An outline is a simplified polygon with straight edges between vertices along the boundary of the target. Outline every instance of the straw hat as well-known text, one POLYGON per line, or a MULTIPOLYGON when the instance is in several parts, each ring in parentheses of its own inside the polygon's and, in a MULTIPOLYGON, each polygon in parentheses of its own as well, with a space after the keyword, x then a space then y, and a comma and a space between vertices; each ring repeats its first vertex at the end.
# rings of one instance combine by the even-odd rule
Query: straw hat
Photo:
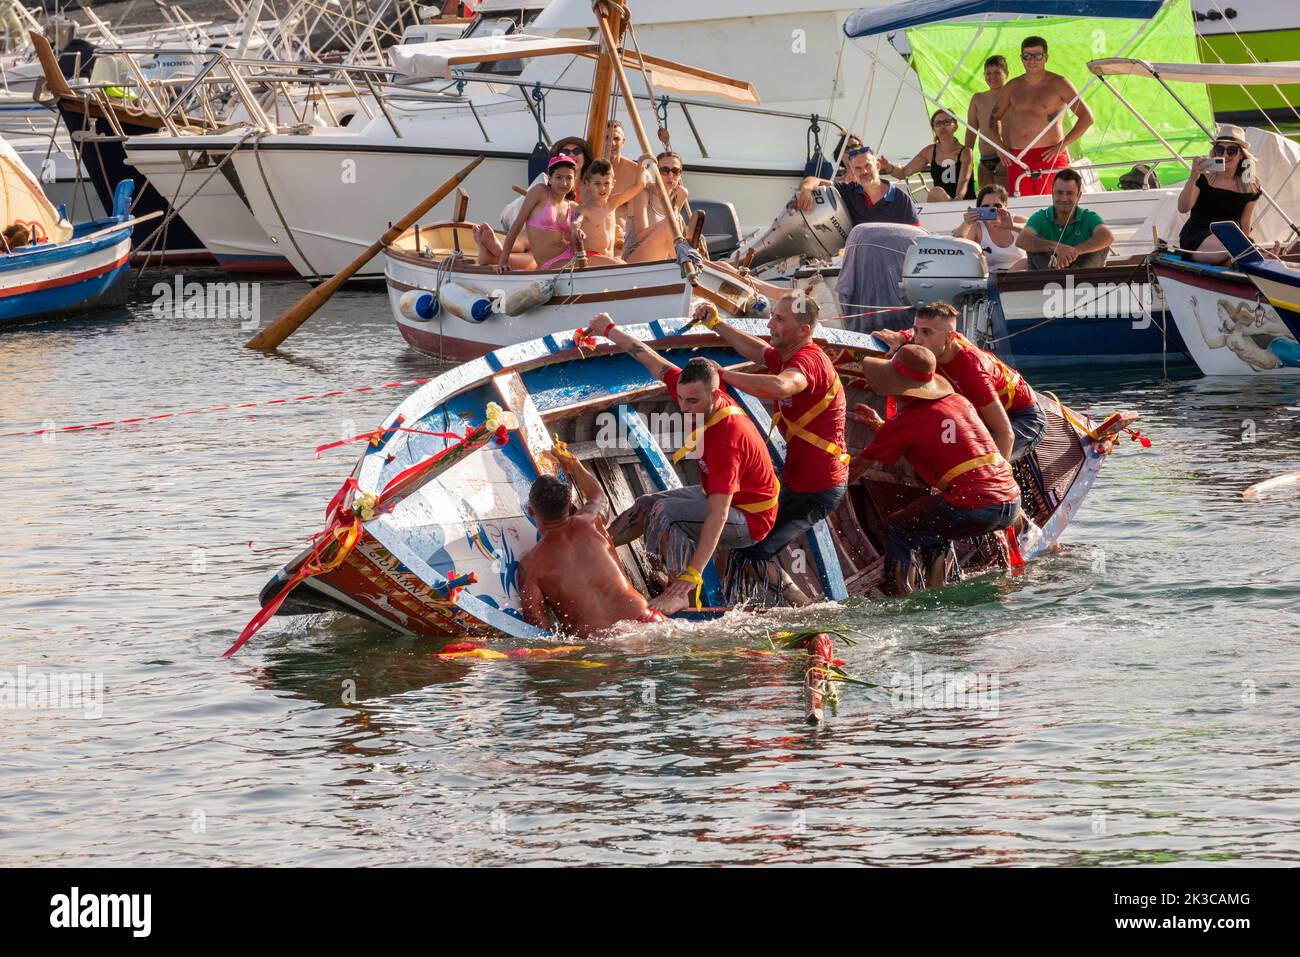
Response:
POLYGON ((862 358, 860 367, 869 389, 879 395, 904 397, 927 400, 938 400, 951 394, 955 391, 945 378, 936 375, 936 360, 934 354, 924 347, 908 344, 901 347, 891 359, 879 358, 862 358))
POLYGON ((1228 124, 1220 124, 1216 131, 1214 139, 1216 142, 1221 141, 1229 141, 1234 142, 1244 147, 1248 147, 1248 143, 1245 137, 1243 129, 1239 126, 1228 124))

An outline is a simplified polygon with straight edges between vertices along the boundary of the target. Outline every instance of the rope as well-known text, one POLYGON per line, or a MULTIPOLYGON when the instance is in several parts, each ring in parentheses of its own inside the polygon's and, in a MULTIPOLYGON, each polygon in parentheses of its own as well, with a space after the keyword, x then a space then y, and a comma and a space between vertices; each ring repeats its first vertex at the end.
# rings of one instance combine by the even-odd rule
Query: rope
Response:
POLYGON ((253 151, 264 186, 276 212, 282 226, 295 250, 312 275, 320 278, 324 278, 305 255, 288 225, 271 188, 260 155, 260 142, 268 132, 260 130, 253 142, 253 151))

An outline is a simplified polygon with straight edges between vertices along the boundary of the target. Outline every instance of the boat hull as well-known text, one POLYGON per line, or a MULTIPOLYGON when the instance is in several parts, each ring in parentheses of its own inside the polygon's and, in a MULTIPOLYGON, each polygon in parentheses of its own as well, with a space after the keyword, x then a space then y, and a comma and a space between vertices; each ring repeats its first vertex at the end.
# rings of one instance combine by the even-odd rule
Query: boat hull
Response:
MULTIPOLYGON (((0 326, 76 316, 99 309, 124 305, 131 244, 131 228, 127 226, 100 237, 88 239, 74 238, 59 245, 29 247, 21 252, 0 257, 0 326)), ((78 228, 83 235, 93 227, 104 227, 102 220, 78 228)))
POLYGON ((1157 276, 1169 312, 1198 367, 1205 375, 1300 376, 1300 344, 1275 310, 1246 274, 1234 270, 1191 263, 1163 256, 1153 261, 1153 272, 1157 276))
MULTIPOLYGON (((554 431, 595 471, 616 511, 628 507, 638 493, 694 482, 691 462, 671 463, 673 415, 661 384, 629 356, 608 346, 580 354, 569 337, 549 336, 495 351, 446 372, 409 397, 382 424, 335 503, 322 550, 305 552, 282 569, 262 591, 263 606, 272 607, 310 559, 325 570, 298 582, 278 607, 280 615, 342 610, 409 635, 537 638, 547 634, 522 620, 516 574, 521 560, 538 538, 525 507, 529 486, 538 475, 556 469, 549 452, 554 431), (505 435, 503 444, 462 439, 481 424, 491 401, 512 411, 519 427, 505 435), (350 528, 358 538, 351 550, 335 544, 348 540, 350 528)), ((834 514, 794 545, 812 559, 795 572, 800 587, 817 601, 881 595, 884 516, 929 491, 904 473, 873 469, 846 497, 834 514)), ((1111 439, 1092 439, 1078 427, 1095 428, 1084 416, 1063 414, 1054 399, 1043 397, 1048 436, 1016 469, 1027 513, 1037 522, 1020 537, 1021 553, 1030 558, 1054 549, 1095 481, 1111 447, 1111 439)), ((742 361, 722 340, 680 319, 624 327, 678 363, 702 353, 727 366, 742 361)), ((882 352, 871 336, 823 329, 820 343, 838 361, 882 352)), ((732 394, 767 440, 776 466, 784 462, 785 444, 771 431, 767 408, 749 396, 732 394)), ((988 538, 963 542, 958 554, 968 571, 998 567, 988 538)), ((721 614, 729 597, 712 564, 705 571, 705 612, 686 614, 721 614)), ((647 580, 642 558, 625 545, 619 553, 638 588, 647 580)), ((848 401, 875 401, 860 388, 849 372, 844 384, 848 401)), ((855 448, 867 440, 865 427, 850 422, 849 444, 855 448)), ((758 335, 764 328, 754 320, 737 320, 738 327, 758 335)))

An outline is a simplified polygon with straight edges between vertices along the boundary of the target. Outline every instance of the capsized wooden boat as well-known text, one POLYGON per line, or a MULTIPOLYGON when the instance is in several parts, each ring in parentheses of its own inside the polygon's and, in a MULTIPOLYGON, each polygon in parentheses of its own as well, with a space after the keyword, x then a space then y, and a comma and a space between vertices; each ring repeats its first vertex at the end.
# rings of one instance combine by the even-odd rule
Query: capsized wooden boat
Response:
MULTIPOLYGON (((522 618, 516 576, 521 558, 536 543, 536 531, 524 508, 529 488, 538 475, 557 471, 549 452, 555 435, 594 470, 616 511, 630 506, 636 495, 696 482, 694 463, 671 463, 682 421, 664 387, 629 356, 609 345, 579 349, 571 335, 552 335, 496 351, 446 372, 411 395, 375 431, 354 470, 327 509, 327 525, 308 548, 278 572, 261 592, 262 607, 230 654, 272 615, 344 611, 412 636, 546 637, 522 618)), ((829 519, 793 545, 813 560, 796 563, 795 580, 817 601, 882 595, 883 517, 929 491, 902 465, 868 471, 829 519)), ((1043 443, 1015 467, 1032 524, 1018 537, 1019 555, 1032 558, 1054 548, 1094 482, 1109 452, 1135 414, 1115 413, 1099 426, 1043 396, 1049 427, 1043 443)), ((678 364, 701 354, 728 366, 742 361, 721 339, 682 318, 622 327, 678 364)), ((883 401, 860 388, 851 368, 856 359, 882 351, 873 337, 827 328, 817 338, 841 370, 848 402, 870 402, 883 412, 883 401)), ((958 556, 965 575, 1003 567, 1003 551, 995 535, 959 543, 958 556)), ((638 543, 619 550, 632 583, 649 593, 657 593, 656 572, 638 543)), ((705 572, 707 609, 682 611, 678 617, 717 616, 734 604, 713 564, 705 572)), ((771 425, 767 408, 755 398, 732 392, 764 435, 771 425)), ((865 445, 867 429, 850 421, 848 440, 854 450, 865 445)), ((767 440, 778 467, 784 459, 784 442, 774 433, 767 440)), ((736 319, 737 327, 761 336, 764 323, 736 319)))
POLYGON ((518 269, 501 274, 476 262, 471 222, 444 222, 410 229, 385 249, 385 279, 392 313, 402 337, 415 348, 430 355, 460 359, 475 358, 502 347, 553 334, 566 334, 586 324, 594 313, 608 311, 621 325, 649 322, 667 315, 690 314, 692 296, 709 300, 726 316, 762 316, 766 303, 738 274, 704 262, 697 287, 689 288, 676 261, 542 270, 518 269))

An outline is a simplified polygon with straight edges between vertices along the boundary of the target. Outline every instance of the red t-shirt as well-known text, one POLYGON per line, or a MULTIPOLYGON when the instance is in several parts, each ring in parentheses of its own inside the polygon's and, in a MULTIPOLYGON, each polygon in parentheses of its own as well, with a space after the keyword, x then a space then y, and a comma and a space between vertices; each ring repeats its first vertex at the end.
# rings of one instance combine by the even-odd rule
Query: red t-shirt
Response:
MULTIPOLYGON (((905 400, 897 414, 878 429, 874 439, 861 455, 890 465, 904 456, 919 476, 933 487, 952 467, 999 451, 971 402, 962 395, 955 393, 939 400, 905 400)), ((972 508, 1009 502, 1018 497, 1020 492, 1009 465, 999 457, 995 462, 972 469, 954 478, 942 494, 951 505, 961 508, 972 508)))
MULTIPOLYGON (((939 364, 939 370, 952 384, 954 389, 969 399, 974 406, 980 408, 995 400, 1000 402, 1009 413, 1018 412, 1035 402, 1034 392, 1025 379, 992 354, 980 349, 964 337, 957 336, 958 351, 951 361, 939 364), (1015 384, 1009 406, 1003 394, 1012 379, 1015 384)), ((903 334, 905 341, 911 342, 913 330, 905 330, 903 334)))
MULTIPOLYGON (((695 460, 700 472, 701 487, 706 494, 732 493, 735 507, 774 499, 778 492, 776 477, 765 442, 751 419, 743 413, 726 416, 704 432, 700 457, 695 460)), ((757 513, 742 509, 752 538, 756 542, 767 536, 775 522, 778 506, 774 503, 770 508, 757 513)), ((677 386, 681 374, 680 369, 672 368, 665 374, 664 381, 673 400, 678 401, 677 386)), ((725 392, 718 390, 712 394, 726 405, 736 405, 725 392)))
MULTIPOLYGON (((783 360, 779 351, 773 347, 765 351, 764 358, 768 371, 775 375, 786 369, 797 369, 809 383, 807 388, 794 396, 775 402, 774 410, 782 413, 778 428, 787 441, 786 461, 781 477, 785 485, 795 491, 811 493, 825 491, 847 481, 848 467, 837 457, 802 438, 789 436, 787 425, 802 418, 807 411, 822 400, 838 378, 831 361, 817 345, 810 343, 801 348, 787 361, 783 360)), ((802 428, 844 450, 845 444, 845 396, 842 387, 827 407, 802 428)))

